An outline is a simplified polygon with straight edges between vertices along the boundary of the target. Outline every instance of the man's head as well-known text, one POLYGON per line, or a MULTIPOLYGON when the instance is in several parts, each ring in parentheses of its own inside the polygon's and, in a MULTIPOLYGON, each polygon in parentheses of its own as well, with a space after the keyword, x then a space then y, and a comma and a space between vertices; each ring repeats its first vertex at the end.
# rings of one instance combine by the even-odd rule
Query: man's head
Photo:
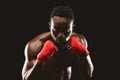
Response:
POLYGON ((58 6, 54 8, 53 9, 50 16, 50 23, 49 21, 51 35, 55 41, 61 44, 63 44, 69 41, 70 37, 71 37, 74 25, 73 26, 74 20, 74 16, 72 11, 71 8, 70 8, 66 6, 58 6))

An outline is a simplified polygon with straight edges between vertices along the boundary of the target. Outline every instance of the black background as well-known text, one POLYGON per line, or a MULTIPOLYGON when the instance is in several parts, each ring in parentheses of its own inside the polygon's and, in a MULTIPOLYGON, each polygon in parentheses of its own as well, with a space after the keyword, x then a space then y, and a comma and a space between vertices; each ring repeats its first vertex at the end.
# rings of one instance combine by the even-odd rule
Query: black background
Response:
POLYGON ((118 25, 115 25, 118 23, 117 18, 117 12, 118 14, 117 6, 118 5, 113 2, 107 1, 97 1, 87 0, 83 1, 79 0, 62 0, 58 1, 52 0, 41 0, 41 2, 33 1, 9 1, 3 2, 2 9, 1 14, 2 12, 2 22, 1 31, 3 31, 1 34, 1 56, 2 54, 1 58, 1 77, 5 79, 2 80, 8 80, 6 79, 13 80, 21 80, 21 73, 23 65, 25 59, 24 54, 24 48, 27 42, 39 34, 50 30, 48 25, 50 12, 53 7, 57 5, 67 5, 72 8, 75 16, 75 29, 74 29, 76 32, 81 33, 85 36, 88 42, 88 48, 91 53, 91 57, 95 68, 93 75, 93 80, 116 80, 118 77, 118 73, 117 73, 119 65, 119 55, 118 57, 119 50, 117 46, 119 46, 119 42, 118 44, 119 38, 118 31, 119 33, 118 25))

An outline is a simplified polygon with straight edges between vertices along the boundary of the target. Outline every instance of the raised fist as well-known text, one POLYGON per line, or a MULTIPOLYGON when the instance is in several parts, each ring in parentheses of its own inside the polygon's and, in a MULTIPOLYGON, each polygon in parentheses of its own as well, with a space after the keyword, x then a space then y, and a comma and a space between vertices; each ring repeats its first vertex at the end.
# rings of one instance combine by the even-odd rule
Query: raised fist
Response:
POLYGON ((44 45, 42 49, 37 56, 38 61, 41 63, 45 62, 48 58, 49 57, 54 53, 59 50, 57 48, 52 41, 48 40, 47 40, 44 45))
POLYGON ((87 49, 77 38, 73 36, 72 38, 71 36, 71 44, 69 49, 79 54, 82 53, 87 53, 88 54, 89 53, 87 49))

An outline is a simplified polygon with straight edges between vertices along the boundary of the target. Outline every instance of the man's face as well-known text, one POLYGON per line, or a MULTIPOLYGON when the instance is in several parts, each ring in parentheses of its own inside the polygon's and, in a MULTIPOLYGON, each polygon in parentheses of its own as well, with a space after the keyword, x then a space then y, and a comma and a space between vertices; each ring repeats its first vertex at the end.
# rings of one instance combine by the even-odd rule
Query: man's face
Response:
POLYGON ((55 16, 51 18, 50 24, 50 28, 51 34, 54 40, 58 43, 62 44, 63 42, 63 44, 67 42, 70 38, 73 30, 73 20, 70 20, 72 19, 61 17, 55 16))

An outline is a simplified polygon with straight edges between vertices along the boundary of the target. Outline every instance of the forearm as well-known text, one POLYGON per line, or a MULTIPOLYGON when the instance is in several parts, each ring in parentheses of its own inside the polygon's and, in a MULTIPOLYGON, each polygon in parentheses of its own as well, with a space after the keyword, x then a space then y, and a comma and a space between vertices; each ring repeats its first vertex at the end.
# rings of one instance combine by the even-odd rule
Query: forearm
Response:
POLYGON ((79 72, 79 76, 80 75, 82 79, 89 80, 92 76, 93 70, 94 68, 91 60, 89 55, 85 56, 87 57, 83 56, 85 57, 80 57, 79 61, 80 60, 78 63, 79 67, 78 65, 79 72))
POLYGON ((86 58, 89 65, 90 73, 89 71, 90 74, 90 76, 91 78, 94 70, 94 66, 91 59, 89 55, 86 57, 86 58))
POLYGON ((37 59, 36 61, 31 69, 25 72, 25 74, 23 76, 23 80, 40 80, 41 79, 42 69, 42 65, 37 59))

